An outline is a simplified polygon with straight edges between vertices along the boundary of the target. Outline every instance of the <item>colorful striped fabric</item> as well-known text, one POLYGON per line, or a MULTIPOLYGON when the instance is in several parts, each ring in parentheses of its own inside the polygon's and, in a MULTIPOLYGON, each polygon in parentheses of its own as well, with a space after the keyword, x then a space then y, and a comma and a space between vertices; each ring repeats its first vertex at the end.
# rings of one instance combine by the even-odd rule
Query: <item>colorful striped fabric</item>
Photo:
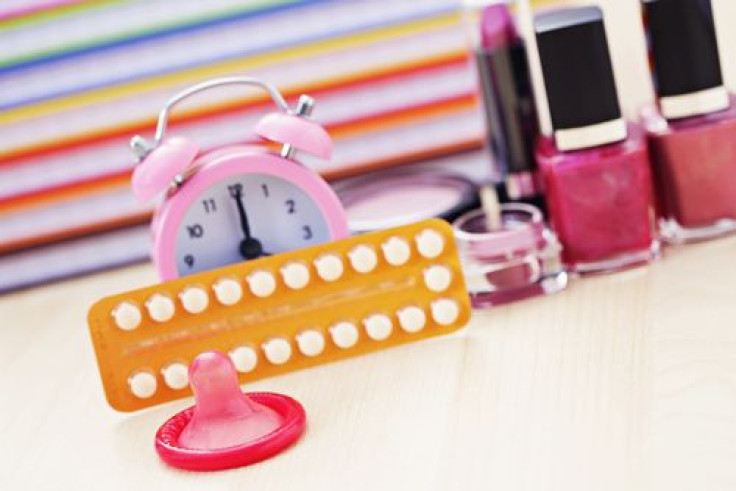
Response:
MULTIPOLYGON (((460 0, 353 0, 39 0, 7 0, 0 5, 0 44, 6 47, 0 54, 0 207, 0 292, 140 260, 146 257, 151 206, 135 203, 127 187, 132 164, 126 142, 133 133, 151 134, 158 109, 173 92, 204 79, 233 74, 254 74, 276 81, 291 101, 305 91, 318 98, 317 116, 326 124, 336 143, 336 160, 326 165, 305 157, 305 162, 333 180, 407 164, 447 168, 481 177, 491 171, 487 156, 479 151, 482 131, 459 13, 460 0)), ((237 129, 248 126, 269 106, 265 98, 251 94, 227 93, 204 97, 178 111, 170 130, 193 135, 205 148, 250 138, 237 129)), ((531 3, 550 5, 552 0, 539 0, 531 3)))
MULTIPOLYGON (((42 260, 55 261, 47 278, 74 275, 75 268, 57 263, 62 251, 89 250, 88 237, 100 237, 100 241, 136 240, 135 256, 115 247, 104 248, 111 257, 92 257, 75 269, 80 272, 141 259, 141 234, 135 230, 150 219, 150 207, 136 204, 128 189, 132 162, 126 142, 133 133, 151 134, 158 110, 166 99, 182 88, 205 79, 236 74, 258 75, 276 82, 291 102, 305 91, 318 98, 316 117, 326 124, 336 143, 336 159, 328 165, 305 158, 305 162, 333 180, 400 165, 468 154, 480 148, 482 127, 475 103, 473 74, 470 70, 456 0, 363 0, 352 2, 334 0, 180 0, 181 12, 172 18, 158 17, 138 25, 125 17, 120 24, 50 41, 41 39, 21 50, 0 53, 0 209, 0 256, 30 262, 34 250, 42 260), (248 39, 246 34, 284 23, 292 26, 287 35, 248 39), (244 37, 228 43, 223 40, 241 29, 244 37), (196 40, 199 51, 186 52, 187 40, 196 40), (351 15, 360 3, 360 16, 351 15), (370 105, 371 97, 380 97, 380 101, 370 105)), ((229 93, 206 95, 178 110, 170 131, 193 134, 205 148, 249 139, 248 133, 238 133, 271 106, 261 95, 229 93)), ((85 19, 112 19, 115 12, 138 12, 147 4, 157 8, 174 2, 157 0, 105 0, 90 2, 36 2, 25 9, 0 11, 0 42, 66 25, 73 26, 85 19)), ((45 280, 34 274, 33 278, 12 283, 16 286, 45 280)), ((484 167, 482 154, 474 153, 472 161, 484 167)))
POLYGON ((97 7, 104 3, 109 3, 104 0, 43 0, 35 1, 32 0, 28 1, 19 1, 17 6, 0 5, 0 29, 5 29, 18 28, 42 21, 59 18, 70 14, 97 7))
MULTIPOLYGON (((337 93, 349 105, 350 91, 369 91, 372 84, 383 84, 395 92, 407 81, 438 72, 457 73, 458 80, 470 81, 459 18, 452 0, 418 0, 417 5, 396 7, 394 2, 383 0, 383 7, 396 9, 384 22, 372 21, 369 15, 362 16, 366 21, 351 28, 335 24, 327 34, 270 47, 228 59, 218 59, 215 53, 209 62, 145 74, 129 80, 114 80, 99 86, 83 86, 71 92, 54 92, 53 83, 45 98, 8 103, 0 114, 0 139, 19 131, 30 137, 26 145, 4 145, 0 150, 0 178, 4 182, 0 194, 0 228, 30 213, 45 213, 47 209, 81 203, 106 193, 112 196, 126 191, 131 162, 125 142, 133 132, 151 133, 160 100, 155 100, 137 113, 144 117, 127 117, 111 109, 121 102, 135 108, 149 94, 166 98, 183 86, 208 78, 263 69, 283 70, 304 60, 327 60, 336 55, 376 51, 380 55, 381 46, 416 38, 420 44, 426 36, 435 36, 445 48, 439 50, 424 43, 426 53, 397 62, 390 58, 366 61, 363 67, 356 63, 336 71, 336 75, 320 79, 319 70, 304 82, 281 88, 290 99, 305 91, 321 100, 337 93), (109 148, 121 163, 110 167, 101 161, 86 174, 70 173, 71 179, 63 179, 66 170, 80 165, 80 154, 94 163, 97 149, 109 148), (41 176, 54 176, 51 185, 14 193, 12 184, 41 176), (86 132, 69 132, 72 120, 82 118, 96 107, 104 117, 96 117, 86 132), (37 139, 36 133, 46 120, 61 130, 57 139, 37 139)), ((65 66, 84 58, 168 38, 271 15, 296 15, 340 2, 321 0, 308 2, 293 1, 249 2, 247 8, 232 8, 228 17, 220 12, 199 19, 198 24, 163 25, 154 30, 136 32, 135 37, 100 38, 88 46, 61 45, 53 52, 39 52, 0 67, 0 82, 18 77, 42 64, 65 66)), ((407 131, 426 119, 454 118, 456 114, 472 114, 474 104, 471 85, 464 85, 462 91, 438 92, 435 99, 404 107, 399 100, 378 113, 357 111, 353 117, 337 119, 328 125, 339 145, 347 140, 352 149, 363 135, 378 135, 387 131, 407 131)), ((373 157, 354 156, 323 172, 332 179, 476 147, 480 141, 477 131, 470 135, 455 135, 445 143, 389 152, 373 157)), ((8 234, 0 243, 0 254, 129 225, 147 219, 148 213, 132 209, 96 222, 68 224, 31 235, 8 234)), ((172 131, 192 125, 215 125, 247 109, 266 110, 263 97, 236 95, 197 104, 178 113, 172 131)), ((79 4, 71 11, 58 10, 56 21, 84 15, 94 8, 98 12, 131 6, 137 2, 104 2, 95 6, 79 4)), ((34 19, 36 27, 55 20, 52 16, 34 19)), ((31 18, 24 19, 29 26, 34 23, 31 18)))

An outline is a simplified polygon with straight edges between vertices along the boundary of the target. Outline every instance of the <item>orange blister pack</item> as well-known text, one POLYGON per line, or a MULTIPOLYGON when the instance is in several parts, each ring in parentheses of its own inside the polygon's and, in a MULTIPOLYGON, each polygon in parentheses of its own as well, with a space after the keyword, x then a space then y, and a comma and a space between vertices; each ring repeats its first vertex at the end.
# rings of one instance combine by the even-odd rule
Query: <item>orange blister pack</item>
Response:
POLYGON ((355 356, 455 331, 468 323, 470 306, 451 227, 441 219, 427 221, 237 264, 104 298, 91 307, 88 318, 90 331, 107 400, 118 411, 134 411, 189 395, 188 366, 197 355, 209 349, 229 354, 241 376, 242 383, 355 356))

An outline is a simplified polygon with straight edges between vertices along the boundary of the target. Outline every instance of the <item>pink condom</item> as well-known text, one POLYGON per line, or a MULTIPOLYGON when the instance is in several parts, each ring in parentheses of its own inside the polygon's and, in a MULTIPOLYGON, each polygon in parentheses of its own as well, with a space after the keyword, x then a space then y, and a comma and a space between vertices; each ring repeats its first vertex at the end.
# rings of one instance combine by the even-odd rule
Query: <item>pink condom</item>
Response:
POLYGON ((228 357, 216 351, 201 353, 190 366, 189 375, 196 401, 195 405, 177 414, 161 426, 156 435, 155 442, 157 453, 169 465, 182 469, 204 471, 225 469, 249 465, 274 456, 295 443, 302 435, 306 426, 306 415, 300 403, 288 396, 272 393, 243 393, 240 388, 236 369, 228 357))

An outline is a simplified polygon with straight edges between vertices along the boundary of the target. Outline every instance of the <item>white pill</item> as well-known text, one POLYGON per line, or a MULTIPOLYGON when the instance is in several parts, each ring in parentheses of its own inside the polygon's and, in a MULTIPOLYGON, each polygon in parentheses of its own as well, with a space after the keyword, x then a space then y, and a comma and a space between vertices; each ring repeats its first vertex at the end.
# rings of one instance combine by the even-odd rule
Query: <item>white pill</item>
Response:
POLYGON ((383 253, 387 262, 393 266, 400 266, 406 263, 411 258, 411 249, 409 245, 405 240, 398 237, 392 237, 382 244, 383 253))
POLYGON ((296 338, 300 352, 307 356, 313 357, 322 353, 324 349, 325 343, 324 337, 321 332, 312 329, 301 332, 296 338))
POLYGON ((343 261, 339 256, 332 254, 325 254, 315 260, 315 266, 319 277, 326 281, 330 282, 335 281, 341 277, 344 270, 343 261))
POLYGON ((347 322, 341 322, 329 328, 333 343, 340 348, 346 349, 352 347, 357 343, 359 335, 357 327, 353 323, 347 322))
POLYGON ((437 231, 430 229, 426 229, 416 236, 417 249, 422 256, 426 258, 436 258, 443 253, 445 242, 443 236, 437 231))
POLYGON ((157 389, 157 381, 155 376, 149 371, 139 371, 131 376, 128 380, 130 390, 132 394, 138 398, 143 399, 149 398, 154 395, 157 389))
POLYGON ((152 319, 157 322, 165 322, 171 319, 175 312, 175 306, 173 301, 168 296, 160 294, 155 294, 150 297, 146 303, 146 306, 149 314, 152 319))
POLYGON ((177 362, 168 365, 162 369, 162 374, 166 385, 170 388, 176 390, 180 390, 185 388, 189 385, 188 368, 185 364, 177 362))
POLYGON ((434 265, 424 270, 424 277, 425 285, 431 290, 435 292, 441 292, 448 289, 452 281, 452 273, 450 269, 444 266, 434 265))
POLYGON ((441 299, 432 303, 431 308, 432 317, 439 325, 448 326, 454 323, 458 319, 460 312, 459 307, 456 301, 449 299, 441 299))
POLYGON ((387 339, 390 335, 393 329, 392 321, 388 316, 381 314, 375 314, 365 319, 363 322, 367 335, 374 340, 379 341, 387 339))
POLYGON ((209 302, 209 298, 206 292, 202 288, 196 287, 189 287, 182 291, 179 295, 181 301, 184 309, 189 313, 196 314, 203 312, 207 307, 209 302))
POLYGON ((276 290, 276 281, 274 277, 270 272, 264 271, 255 271, 246 278, 251 292, 256 296, 262 298, 270 296, 276 290))
POLYGON ((242 297, 242 288, 238 281, 230 278, 223 278, 213 285, 213 287, 217 300, 222 304, 228 306, 233 305, 239 301, 242 297))
POLYGON ((251 372, 257 366, 258 360, 257 352, 251 346, 240 346, 230 351, 229 355, 237 371, 243 373, 251 372))
POLYGON ((310 282, 310 272, 308 267, 303 262, 295 261, 287 264, 281 268, 281 273, 285 284, 292 289, 302 289, 310 282))
POLYGON ((276 365, 281 365, 287 362, 291 356, 291 346, 288 341, 282 338, 274 338, 263 344, 263 349, 267 360, 276 365))
POLYGON ((420 331, 426 326, 426 314, 421 308, 414 306, 410 306, 402 309, 397 312, 399 323, 403 330, 410 333, 415 333, 420 331))
POLYGON ((127 301, 121 303, 113 310, 112 315, 116 324, 120 329, 128 331, 135 329, 139 326, 142 320, 142 315, 140 309, 132 303, 127 301))
POLYGON ((352 268, 356 271, 364 274, 373 271, 377 265, 378 259, 376 253, 372 247, 365 245, 358 245, 349 252, 348 255, 352 268))

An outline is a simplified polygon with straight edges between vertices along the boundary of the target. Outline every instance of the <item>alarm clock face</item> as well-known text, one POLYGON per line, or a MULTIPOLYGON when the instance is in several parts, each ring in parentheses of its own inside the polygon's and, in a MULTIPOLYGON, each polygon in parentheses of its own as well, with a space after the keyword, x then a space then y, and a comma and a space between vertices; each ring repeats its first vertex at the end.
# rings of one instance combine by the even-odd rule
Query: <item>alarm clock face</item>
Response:
POLYGON ((331 239, 328 223, 319 206, 305 192, 290 181, 269 174, 242 174, 226 178, 212 185, 190 202, 176 231, 175 248, 175 262, 178 274, 182 276, 242 261, 324 243, 331 239))

